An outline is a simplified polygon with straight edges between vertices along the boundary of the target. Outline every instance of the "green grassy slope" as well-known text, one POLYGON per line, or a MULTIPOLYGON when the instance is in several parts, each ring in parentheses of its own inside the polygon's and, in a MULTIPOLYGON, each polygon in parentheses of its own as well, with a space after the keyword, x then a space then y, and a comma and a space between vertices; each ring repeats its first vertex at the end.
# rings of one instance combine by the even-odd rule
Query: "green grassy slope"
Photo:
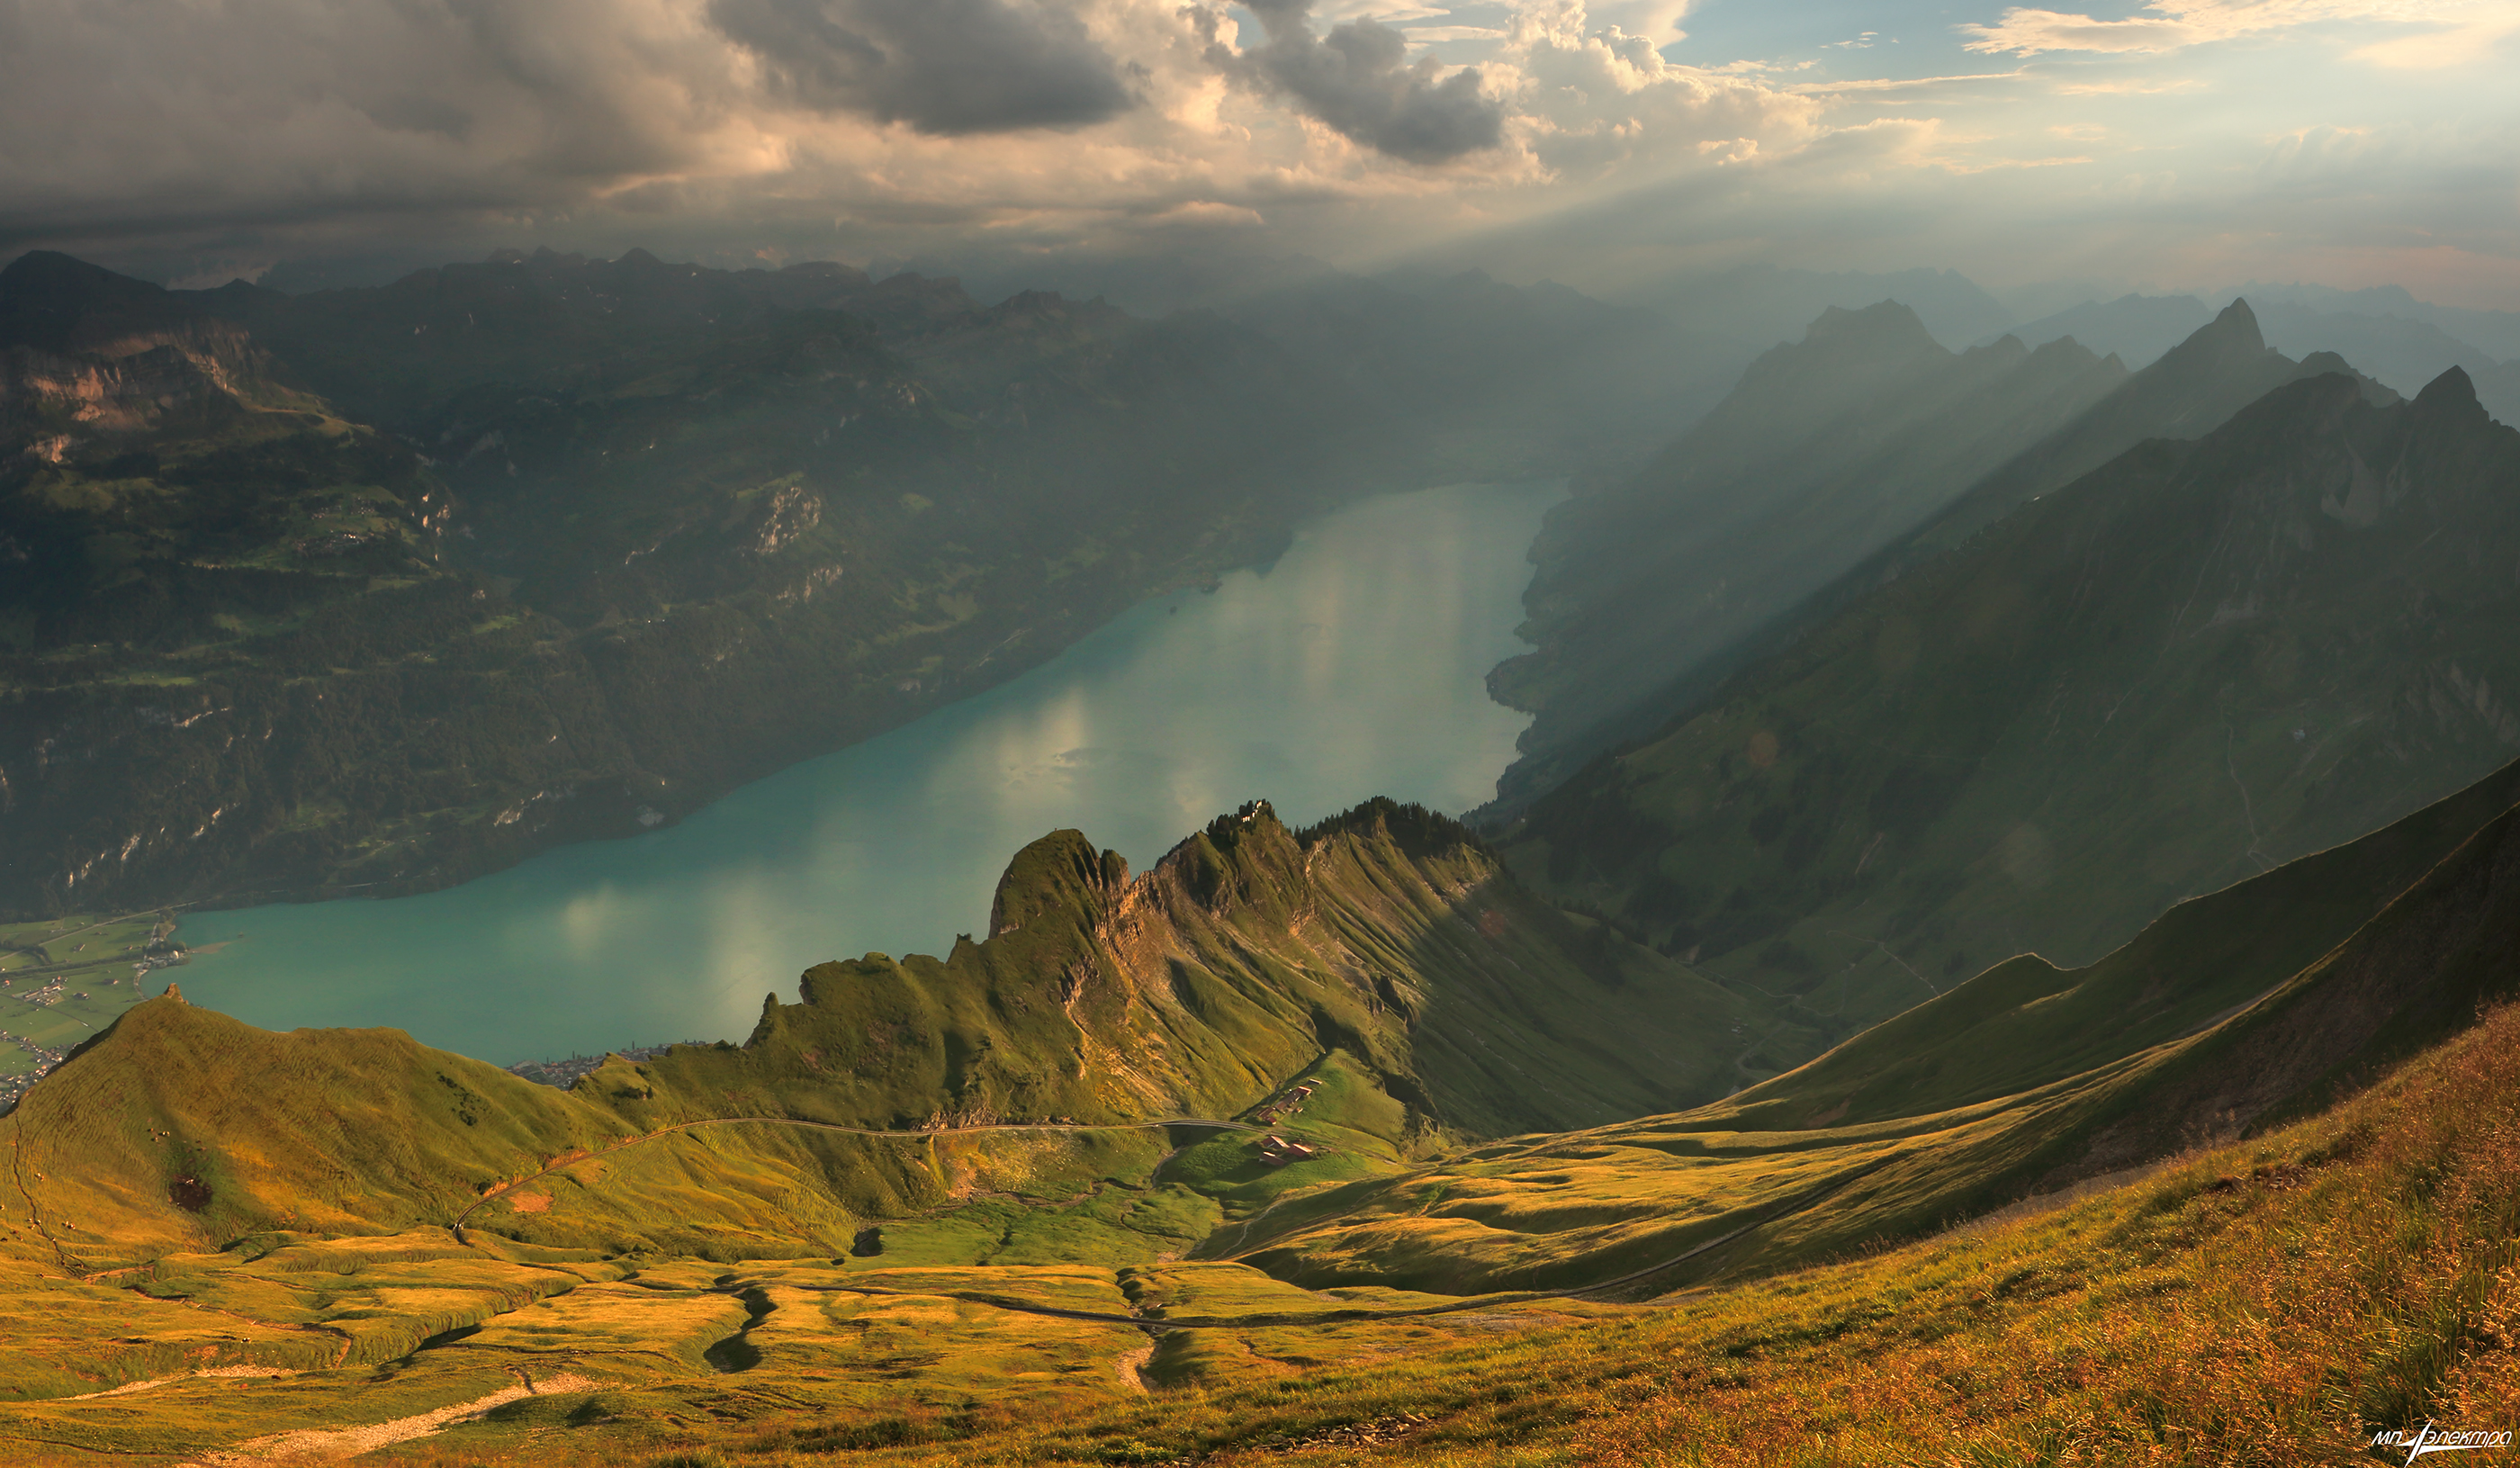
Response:
POLYGON ((147 1275, 77 1279, 0 1261, 0 1311, 14 1349, 0 1359, 0 1446, 28 1465, 199 1462, 218 1450, 271 1451, 280 1433, 370 1429, 369 1440, 295 1438, 295 1447, 421 1468, 722 1465, 1154 1463, 1653 1465, 1808 1460, 1887 1468, 1915 1462, 1922 1444, 1970 1461, 2323 1464, 2353 1460, 2379 1431, 2504 1423, 2520 1401, 2513 1236, 2520 1220, 2520 1163, 2509 1121, 2520 1096, 2520 1014, 2506 1008, 2333 1112, 2074 1203, 1771 1278, 1638 1304, 1491 1301, 1446 1315, 1393 1313, 1446 1301, 1370 1286, 1307 1291, 1237 1266, 1192 1261, 1125 1268, 579 1260, 538 1251, 458 1252, 425 1234, 252 1247, 164 1261, 147 1275))
POLYGON ((416 1044, 396 1030, 264 1032, 167 997, 132 1008, 35 1088, 0 1125, 18 1168, 17 1225, 30 1244, 87 1263, 211 1247, 256 1232, 366 1233, 463 1224, 548 1247, 741 1257, 846 1250, 865 1226, 1004 1196, 1067 1210, 1041 1237, 1100 1237, 1099 1254, 1146 1257, 1308 1186, 1383 1172, 1439 1136, 1598 1124, 1724 1093, 1751 1006, 1663 958, 1529 898, 1466 829, 1422 810, 1376 801, 1299 834, 1260 805, 1215 823, 1140 878, 1070 831, 1020 852, 1000 885, 989 936, 941 958, 873 956, 810 969, 794 1005, 771 1000, 746 1045, 681 1045, 641 1063, 614 1058, 563 1092, 416 1044), (1061 1130, 1240 1114, 1279 1096, 1267 1124, 1328 1149, 1322 1159, 1272 1170, 1240 1139, 1191 1129, 1061 1130), (1322 1089, 1288 1115, 1282 1090, 1307 1075, 1322 1089), (1031 1132, 970 1129, 1057 1122, 1031 1132))
POLYGON ((1646 1283, 1660 1289, 1744 1270, 1764 1271, 1932 1228, 2045 1189, 2140 1165, 2203 1138, 2306 1113, 2520 991, 2520 810, 2506 807, 2459 839, 2447 834, 2511 796, 2520 772, 2511 771, 2370 838, 2182 906, 2112 957, 2075 974, 2020 958, 1979 977, 1926 1014, 1868 1035, 1810 1066, 1708 1108, 1561 1135, 1508 1140, 1295 1200, 1202 1247, 1303 1283, 1365 1283, 1460 1291, 1588 1284, 1672 1261, 1646 1283), (2292 974, 2269 973, 2269 961, 2299 961, 2292 974))
POLYGON ((2452 376, 2412 403, 2373 408, 2351 378, 2327 375, 2283 386, 2198 444, 2151 443, 1991 527, 1951 555, 1871 593, 1725 688, 1723 697, 1551 794, 1501 843, 1519 871, 1552 895, 1592 903, 1728 982, 1797 996, 1803 1011, 1851 1033, 1941 992, 2003 956, 2034 951, 2064 964, 2091 962, 2178 901, 2368 831, 2495 769, 2520 744, 2520 722, 2495 691, 2520 677, 2507 633, 2515 594, 2501 565, 2520 558, 2520 435, 2488 420, 2452 376))
POLYGON ((134 914, 71 914, 46 921, 0 924, 0 1000, 15 1001, 0 1005, 0 1111, 11 1105, 37 1075, 68 1050, 97 1034, 146 994, 146 972, 181 958, 170 938, 171 922, 160 913, 134 914))
POLYGON ((2032 1090, 2195 1031, 2267 995, 2323 957, 2491 821, 2520 801, 2520 764, 2513 764, 2461 791, 2358 839, 2170 909, 2125 945, 2081 969, 2060 969, 2032 955, 2014 957, 1859 1035, 1812 1062, 1728 1099, 1729 1111, 1778 1129, 1921 1115, 2032 1090))

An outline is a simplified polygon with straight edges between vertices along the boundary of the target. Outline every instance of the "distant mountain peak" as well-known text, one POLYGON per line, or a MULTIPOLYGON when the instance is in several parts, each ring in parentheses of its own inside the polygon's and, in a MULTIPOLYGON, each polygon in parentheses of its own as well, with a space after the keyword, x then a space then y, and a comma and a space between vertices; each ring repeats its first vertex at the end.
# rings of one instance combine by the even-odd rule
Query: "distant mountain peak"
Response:
POLYGON ((59 302, 92 303, 103 301, 154 300, 166 294, 160 287, 125 276, 58 251, 32 249, 0 269, 0 304, 21 305, 39 298, 59 302))
POLYGON ((620 265, 643 267, 658 266, 663 263, 660 259, 643 247, 633 247, 621 255, 614 263, 620 265))
POLYGON ((2418 407, 2428 412, 2452 411, 2463 416, 2485 417, 2486 413, 2478 400, 2473 381, 2463 367, 2452 365, 2434 378, 2419 392, 2414 400, 2418 407))
POLYGON ((2397 391, 2362 373, 2340 354, 2332 351, 2318 351, 2307 354, 2301 361, 2300 370, 2305 375, 2331 374, 2343 376, 2355 380, 2363 399, 2375 407, 2391 406, 2405 400, 2397 391))
POLYGON ((57 353, 78 349, 82 340, 199 315, 198 309, 152 283, 134 279, 54 250, 28 251, 0 270, 0 345, 29 345, 57 353))
MULTIPOLYGON (((2088 356, 2095 360, 2114 355, 2099 353, 2070 334, 2052 338, 2040 344, 2027 354, 2032 357, 2052 359, 2088 356)), ((2002 339, 2021 340, 2018 336, 2008 335, 2002 339)))
POLYGON ((2235 299, 2210 322, 2192 333, 2137 376, 2138 380, 2151 384, 2150 390, 2187 391, 2246 369, 2245 364, 2265 359, 2270 353, 2256 316, 2244 299, 2235 299))
POLYGON ((2263 350, 2266 344, 2260 325, 2254 312, 2244 297, 2235 297, 2232 302, 2217 315, 2212 323, 2191 337, 2191 341, 2210 334, 2218 339, 2236 343, 2244 341, 2256 350, 2263 350))
POLYGON ((1886 299, 1859 309, 1826 306, 1807 329, 1805 342, 1862 340, 1868 344, 1939 346, 1913 309, 1893 299, 1886 299))

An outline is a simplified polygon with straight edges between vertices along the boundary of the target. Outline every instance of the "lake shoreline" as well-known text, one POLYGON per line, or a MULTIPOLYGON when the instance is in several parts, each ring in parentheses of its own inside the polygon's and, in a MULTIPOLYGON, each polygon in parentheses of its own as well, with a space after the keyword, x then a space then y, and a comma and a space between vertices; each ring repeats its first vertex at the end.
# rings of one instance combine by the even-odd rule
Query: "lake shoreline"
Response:
POLYGON ((1306 521, 1276 559, 1148 600, 1033 668, 894 730, 737 788, 682 820, 624 839, 567 844, 463 884, 417 895, 193 911, 181 936, 235 946, 190 964, 185 983, 198 1001, 263 1027, 393 1024, 427 1043, 507 1064, 605 1047, 636 1035, 743 1034, 767 990, 787 991, 810 962, 861 952, 947 952, 954 934, 979 928, 1004 862, 1047 830, 1075 826, 1142 870, 1216 814, 1266 797, 1296 822, 1319 819, 1377 794, 1458 811, 1488 798, 1527 718, 1487 698, 1487 670, 1517 651, 1530 543, 1562 483, 1445 486, 1369 498, 1306 521))

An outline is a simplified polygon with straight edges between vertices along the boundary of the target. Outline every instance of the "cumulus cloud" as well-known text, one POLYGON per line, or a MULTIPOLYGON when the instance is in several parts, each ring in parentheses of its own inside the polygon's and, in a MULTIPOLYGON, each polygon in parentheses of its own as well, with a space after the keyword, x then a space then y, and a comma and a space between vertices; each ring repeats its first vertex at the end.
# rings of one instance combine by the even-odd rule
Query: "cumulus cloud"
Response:
POLYGON ((1822 105, 1750 74, 1684 66, 1666 60, 1651 37, 1598 23, 1583 0, 1541 0, 1522 11, 1490 77, 1516 104, 1515 131, 1544 167, 1564 176, 1600 172, 1644 154, 1664 154, 1675 161, 1724 163, 1798 149, 1818 135, 1822 105))
POLYGON ((1047 127, 1072 127, 1102 121, 1137 104, 1110 56, 1093 41, 1073 15, 1019 0, 713 0, 709 16, 719 29, 754 54, 779 96, 806 107, 855 112, 947 136, 1047 127))
POLYGON ((1686 38, 1684 23, 1690 7, 1689 0, 1596 0, 1588 8, 1595 22, 1606 28, 1616 28, 1628 34, 1644 37, 1656 48, 1686 38))
POLYGON ((1218 65, 1266 90, 1290 98, 1303 111, 1351 140, 1413 163, 1438 163, 1501 144, 1505 114, 1496 100, 1483 93, 1479 68, 1465 67, 1446 75, 1430 57, 1408 62, 1408 38, 1399 30, 1369 18, 1345 22, 1317 38, 1309 25, 1314 0, 1244 0, 1268 36, 1265 43, 1238 54, 1217 48, 1218 65))

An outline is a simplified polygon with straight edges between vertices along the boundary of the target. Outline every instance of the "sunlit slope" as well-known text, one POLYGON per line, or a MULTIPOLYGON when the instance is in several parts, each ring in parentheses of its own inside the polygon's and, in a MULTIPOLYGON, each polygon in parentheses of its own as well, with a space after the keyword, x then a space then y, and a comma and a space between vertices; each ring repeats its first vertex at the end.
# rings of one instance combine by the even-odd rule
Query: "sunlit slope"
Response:
POLYGON ((1553 791, 1502 844, 1520 871, 1555 896, 1592 903, 1718 978, 1798 996, 1802 1012, 1855 1033, 2022 951, 2069 964, 2092 961, 2178 902, 2373 829, 2492 772, 2520 749, 2520 721, 2502 691, 2520 685, 2513 563, 2520 563, 2520 434, 2487 419, 2454 373, 2409 403, 2374 408, 2352 378, 2332 374, 2283 385, 2197 444, 2153 441, 1986 529, 1952 554, 1872 592, 1726 687, 1720 699, 1553 791))
MULTIPOLYGON (((1604 1123, 1724 1093, 1749 1006, 1659 956, 1530 898, 1465 829, 1424 811, 1378 801, 1297 834, 1261 805, 1217 822, 1139 878, 1072 831, 1046 837, 1017 856, 999 887, 990 935, 942 958, 871 956, 808 971, 796 1005, 771 1001, 746 1045, 684 1045, 641 1064, 614 1059, 563 1093, 382 1030, 264 1032, 167 997, 135 1007, 41 1085, 0 1126, 22 1168, 17 1216, 29 1245, 89 1262, 209 1247, 260 1230, 361 1234, 458 1222, 557 1247, 657 1248, 730 1258, 843 1249, 863 1224, 996 1192, 1051 1203, 1147 1173, 1174 1141, 1152 1132, 938 1133, 876 1138, 826 1129, 912 1130, 1016 1122, 1087 1126, 1238 1116, 1304 1073, 1328 1086, 1308 1118, 1340 1156, 1375 1171, 1439 1132, 1467 1136, 1604 1123), (599 1155, 472 1207, 484 1195, 586 1151, 599 1155)), ((1270 1177, 1352 1177, 1360 1169, 1329 1162, 1270 1177)), ((1199 1231, 1186 1218, 1148 1225, 1184 1244, 1199 1231)), ((1202 1169, 1265 1171, 1239 1155, 1202 1169)))
MULTIPOLYGON (((816 1260, 742 1266, 450 1250, 444 1234, 256 1248, 167 1261, 147 1275, 69 1280, 58 1269, 2 1274, 11 1349, 0 1360, 0 1441, 11 1463, 185 1463, 290 1432, 436 1433, 374 1455, 431 1468, 680 1468, 719 1462, 796 1468, 841 1459, 934 1465, 1162 1462, 1641 1464, 1766 1462, 1783 1448, 1820 1462, 1905 1467, 1929 1444, 1958 1461, 2322 1464, 2352 1460, 2379 1431, 2507 1422, 2520 1407, 2520 1288, 2510 1241, 2520 1229, 2520 1011, 2507 1008, 2341 1108, 2043 1216, 1995 1221, 1895 1249, 1647 1306, 1487 1301, 1453 1314, 1401 1314, 1442 1301, 1371 1286, 1306 1291, 1228 1264, 985 1269, 816 1260)), ((348 1452, 340 1438, 298 1444, 348 1452)))
POLYGON ((2491 821, 2520 801, 2520 764, 2516 764, 2353 842, 2304 858, 2170 910, 2123 947, 2081 969, 2061 969, 2033 955, 2017 956, 1831 1049, 1826 1055, 1728 1099, 1726 1110, 1765 1126, 1794 1128, 1922 1115, 2032 1090, 2204 1028, 2270 993, 2325 956, 2491 821))
MULTIPOLYGON (((635 1137, 648 1130, 587 1087, 572 1094, 534 1085, 480 1062, 424 1047, 396 1030, 264 1032, 171 997, 145 1001, 31 1091, 0 1127, 13 1175, 0 1189, 10 1254, 91 1270, 182 1251, 219 1251, 245 1235, 367 1235, 451 1223, 492 1191, 561 1161, 635 1137)), ((474 1229, 608 1253, 640 1248, 732 1257, 845 1248, 863 1217, 944 1203, 968 1177, 953 1143, 851 1137, 793 1129, 740 1127, 657 1138, 503 1194, 473 1213, 474 1229)), ((991 1183, 1071 1192, 1114 1163, 1143 1169, 1160 1149, 1156 1137, 1128 1143, 1058 1137, 999 1161, 991 1183)))
POLYGON ((1937 1013, 1859 1041, 1811 1067, 1701 1110, 1557 1136, 1517 1139, 1283 1203, 1238 1234, 1219 1234, 1203 1248, 1301 1282, 1368 1282, 1460 1291, 1594 1283, 1667 1263, 1637 1286, 1656 1288, 1795 1264, 1972 1216, 2031 1192, 2146 1163, 2199 1138, 2318 1106, 2342 1086, 2459 1028, 2484 1004, 2520 989, 2520 813, 2505 809, 2426 868, 2421 859, 2450 823, 2511 792, 2508 770, 2492 782, 2362 842, 2182 906, 2119 954, 2077 974, 2015 958, 1956 993, 1937 1013), (2403 887, 2325 954, 2315 948, 2337 908, 2369 901, 2394 882, 2403 887), (2253 937, 2274 954, 2314 954, 2294 974, 2272 976, 2240 955, 2253 937))

